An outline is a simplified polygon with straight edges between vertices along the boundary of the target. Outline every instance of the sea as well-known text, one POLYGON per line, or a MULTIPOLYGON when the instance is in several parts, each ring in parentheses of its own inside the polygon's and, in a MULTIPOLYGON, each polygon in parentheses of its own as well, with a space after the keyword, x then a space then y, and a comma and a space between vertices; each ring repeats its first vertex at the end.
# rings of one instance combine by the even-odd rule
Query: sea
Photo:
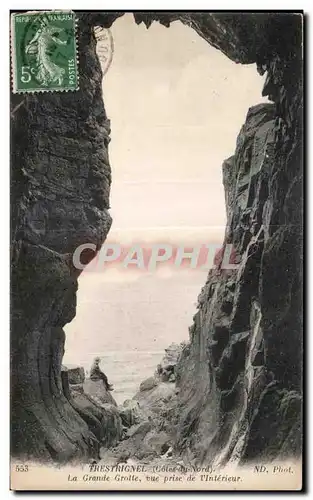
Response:
POLYGON ((63 362, 66 366, 83 366, 87 376, 95 356, 99 356, 101 360, 100 366, 114 387, 113 395, 119 405, 136 394, 142 381, 153 375, 157 365, 165 354, 164 350, 173 342, 178 343, 189 340, 188 328, 192 323, 192 318, 196 311, 197 296, 205 282, 207 272, 196 270, 173 272, 159 276, 155 274, 127 275, 125 273, 109 275, 105 274, 83 274, 79 280, 79 287, 77 299, 77 311, 75 319, 65 327, 66 338, 65 351, 63 362))

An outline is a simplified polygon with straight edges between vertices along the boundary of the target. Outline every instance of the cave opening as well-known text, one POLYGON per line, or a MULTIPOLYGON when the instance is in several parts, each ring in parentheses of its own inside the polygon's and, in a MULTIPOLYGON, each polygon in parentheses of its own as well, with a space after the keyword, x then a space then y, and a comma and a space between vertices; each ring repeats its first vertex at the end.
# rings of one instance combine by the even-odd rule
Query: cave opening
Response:
MULTIPOLYGON (((226 220, 222 170, 222 161, 234 154, 238 132, 243 124, 249 107, 266 100, 261 97, 263 80, 257 72, 255 64, 236 64, 204 40, 191 28, 178 21, 172 22, 169 28, 155 22, 148 28, 136 24, 131 14, 127 14, 115 21, 111 30, 114 41, 114 52, 111 64, 103 78, 103 99, 107 115, 111 122, 111 139, 109 153, 112 175, 110 202, 113 223, 105 244, 119 244, 124 250, 137 245, 147 248, 152 244, 168 244, 192 249, 195 245, 222 244, 226 220)), ((141 381, 152 375, 168 344, 188 341, 188 327, 192 321, 198 294, 205 282, 208 271, 199 267, 192 269, 188 266, 177 268, 167 262, 152 272, 148 268, 140 269, 135 265, 125 268, 120 258, 108 268, 96 269, 88 265, 79 278, 76 318, 65 326, 66 338, 64 365, 80 365, 88 372, 93 358, 100 355, 102 362, 101 366, 114 386, 114 396, 118 403, 134 395, 141 381)))

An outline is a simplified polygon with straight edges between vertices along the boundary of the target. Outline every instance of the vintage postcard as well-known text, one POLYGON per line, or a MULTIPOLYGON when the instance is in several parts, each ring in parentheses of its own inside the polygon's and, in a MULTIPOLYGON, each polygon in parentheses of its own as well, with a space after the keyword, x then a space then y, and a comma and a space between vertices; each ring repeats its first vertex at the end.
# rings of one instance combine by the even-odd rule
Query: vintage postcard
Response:
POLYGON ((302 490, 303 282, 303 13, 299 11, 268 12, 236 11, 117 11, 27 10, 10 12, 11 112, 11 490, 141 490, 180 491, 302 490))

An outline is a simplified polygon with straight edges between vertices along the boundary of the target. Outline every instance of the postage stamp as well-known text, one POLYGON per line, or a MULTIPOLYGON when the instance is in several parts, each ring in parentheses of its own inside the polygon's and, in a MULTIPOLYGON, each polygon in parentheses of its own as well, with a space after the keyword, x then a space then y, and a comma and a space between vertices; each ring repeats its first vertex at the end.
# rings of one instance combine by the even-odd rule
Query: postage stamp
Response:
POLYGON ((75 13, 69 11, 37 11, 11 15, 11 58, 13 85, 13 93, 19 93, 53 91, 71 91, 78 90, 79 84, 75 13))

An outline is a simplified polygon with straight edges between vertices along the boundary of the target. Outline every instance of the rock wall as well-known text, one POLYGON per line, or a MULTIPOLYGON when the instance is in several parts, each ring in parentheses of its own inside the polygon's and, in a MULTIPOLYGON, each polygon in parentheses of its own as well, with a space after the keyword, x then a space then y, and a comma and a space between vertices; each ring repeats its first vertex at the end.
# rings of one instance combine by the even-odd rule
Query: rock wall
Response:
MULTIPOLYGON (((67 461, 97 455, 97 439, 63 394, 61 379, 61 364, 64 351, 64 325, 72 320, 75 315, 78 271, 71 265, 74 248, 83 243, 94 243, 99 250, 112 223, 108 212, 111 177, 108 154, 110 124, 105 113, 102 97, 102 77, 100 65, 95 52, 95 40, 90 26, 84 22, 79 28, 80 91, 71 93, 48 93, 23 96, 23 103, 12 117, 12 287, 11 302, 12 322, 11 351, 12 361, 12 454, 44 460, 67 461)), ((84 254, 85 263, 94 255, 84 254)))
MULTIPOLYGON (((197 451, 203 460, 223 449, 222 462, 234 456, 252 458, 256 444, 266 451, 272 446, 271 438, 266 436, 268 422, 274 422, 282 430, 281 415, 296 415, 287 421, 281 441, 274 449, 287 450, 298 446, 301 339, 301 196, 302 192, 301 173, 301 15, 218 14, 166 13, 135 13, 136 22, 145 22, 147 26, 155 19, 168 26, 172 20, 181 20, 233 60, 241 63, 256 62, 260 72, 268 71, 268 79, 264 91, 275 103, 275 108, 270 106, 252 109, 239 139, 235 157, 224 164, 229 229, 225 241, 233 242, 243 259, 238 272, 227 277, 214 270, 205 286, 193 330, 191 344, 184 351, 181 398, 182 409, 176 446, 182 451, 188 446, 197 451), (240 436, 240 450, 234 447, 234 436, 240 436)), ((98 455, 99 442, 92 430, 64 394, 61 377, 61 366, 64 347, 64 327, 75 315, 78 271, 71 265, 73 252, 80 243, 94 243, 99 250, 109 230, 112 221, 108 212, 111 176, 108 157, 109 124, 102 101, 101 70, 96 54, 92 26, 101 25, 108 28, 121 13, 79 12, 79 39, 80 91, 72 93, 51 93, 12 97, 11 248, 12 265, 11 282, 12 454, 21 458, 66 462, 98 455)), ((84 253, 85 263, 95 255, 84 253)))
POLYGON ((190 343, 185 349, 179 365, 180 400, 176 448, 185 453, 192 451, 199 461, 224 465, 228 463, 242 464, 246 461, 280 459, 299 456, 301 452, 302 332, 302 146, 302 117, 301 48, 295 45, 294 50, 263 60, 259 70, 268 72, 262 95, 268 95, 275 104, 262 104, 251 108, 238 137, 235 155, 223 163, 223 174, 227 212, 227 225, 224 244, 232 242, 236 261, 240 261, 238 269, 224 270, 219 266, 210 272, 206 283, 198 299, 198 310, 190 331, 190 343))

